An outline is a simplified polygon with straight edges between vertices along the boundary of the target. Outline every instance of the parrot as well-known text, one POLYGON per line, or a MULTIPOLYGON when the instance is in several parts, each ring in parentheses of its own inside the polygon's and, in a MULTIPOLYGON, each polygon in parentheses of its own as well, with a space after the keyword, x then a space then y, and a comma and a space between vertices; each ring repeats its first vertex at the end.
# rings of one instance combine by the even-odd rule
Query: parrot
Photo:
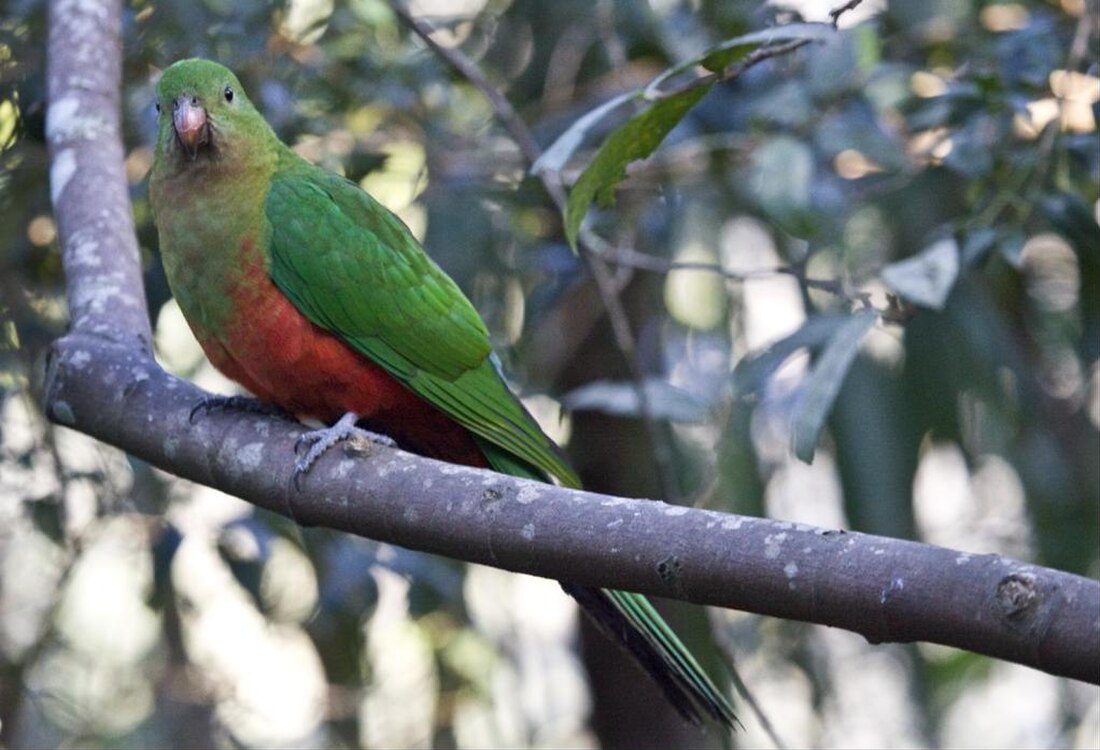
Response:
MULTIPOLYGON (((456 283, 433 261, 404 223, 354 182, 311 163, 281 142, 231 70, 216 62, 192 57, 166 67, 156 85, 157 132, 148 192, 166 278, 183 315, 212 365, 264 403, 298 418, 311 418, 329 426, 305 433, 296 449, 310 446, 294 465, 297 478, 331 446, 354 435, 390 442, 422 456, 578 489, 581 482, 557 445, 543 431, 504 381, 484 322, 456 283)), ((641 594, 561 583, 607 636, 619 642, 657 683, 678 713, 697 725, 710 720, 731 729, 738 721, 730 702, 648 600, 641 594)))

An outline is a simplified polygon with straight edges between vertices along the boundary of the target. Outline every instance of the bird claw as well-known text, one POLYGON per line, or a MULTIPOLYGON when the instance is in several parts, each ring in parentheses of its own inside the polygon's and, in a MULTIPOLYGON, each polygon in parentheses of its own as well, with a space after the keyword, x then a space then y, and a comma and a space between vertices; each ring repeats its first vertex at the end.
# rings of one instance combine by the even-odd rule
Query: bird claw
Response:
POLYGON ((193 424, 200 414, 216 411, 227 410, 234 410, 257 414, 286 418, 288 413, 276 405, 253 398, 239 395, 232 396, 210 395, 202 398, 192 409, 189 416, 189 423, 193 424))
POLYGON ((368 442, 392 447, 396 446, 396 442, 390 437, 361 428, 356 425, 359 416, 350 411, 332 426, 303 433, 295 441, 295 453, 300 455, 294 466, 294 480, 296 487, 300 488, 300 480, 327 451, 338 443, 355 438, 359 438, 368 442))

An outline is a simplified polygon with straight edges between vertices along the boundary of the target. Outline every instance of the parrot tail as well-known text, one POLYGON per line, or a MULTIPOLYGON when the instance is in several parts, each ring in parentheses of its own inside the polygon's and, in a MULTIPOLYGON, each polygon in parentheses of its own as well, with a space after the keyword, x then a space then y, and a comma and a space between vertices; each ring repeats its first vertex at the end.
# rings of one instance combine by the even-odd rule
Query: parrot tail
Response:
POLYGON ((623 645, 659 686, 675 709, 687 720, 699 726, 706 716, 730 728, 740 724, 728 699, 717 687, 650 602, 642 595, 624 591, 593 588, 562 582, 562 588, 577 601, 601 631, 615 641, 623 645))
MULTIPOLYGON (((637 662, 655 681, 676 710, 687 720, 699 726, 708 717, 722 725, 732 728, 740 725, 729 700, 718 688, 667 623, 643 595, 619 590, 593 588, 561 581, 562 588, 575 599, 605 635, 624 646, 637 662)), ((543 481, 550 481, 543 472, 492 443, 476 439, 491 467, 505 474, 543 481)), ((580 488, 580 481, 571 471, 567 474, 557 476, 564 486, 580 488)))

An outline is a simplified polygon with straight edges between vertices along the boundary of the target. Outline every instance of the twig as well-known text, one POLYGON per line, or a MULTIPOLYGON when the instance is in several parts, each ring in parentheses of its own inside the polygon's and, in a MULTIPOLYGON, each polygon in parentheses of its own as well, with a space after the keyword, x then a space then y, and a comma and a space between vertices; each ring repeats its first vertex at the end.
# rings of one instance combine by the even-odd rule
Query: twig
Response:
POLYGON ((823 291, 852 302, 857 302, 869 306, 868 295, 861 293, 851 293, 840 279, 823 279, 806 276, 804 265, 797 264, 780 266, 749 272, 737 272, 724 268, 721 264, 696 261, 674 261, 642 253, 627 247, 615 248, 608 246, 600 251, 600 257, 609 262, 649 272, 667 274, 677 271, 700 271, 716 274, 729 281, 741 283, 767 278, 780 274, 794 276, 805 288, 823 291))
POLYGON ((748 70, 767 60, 789 54, 811 43, 811 39, 800 39, 758 48, 749 53, 741 60, 720 71, 707 73, 688 80, 682 84, 662 90, 658 85, 665 79, 664 75, 658 77, 645 88, 645 97, 646 101, 657 101, 677 96, 691 90, 712 85, 716 83, 732 81, 742 75, 748 70))
POLYGON ((834 28, 838 28, 839 19, 844 14, 858 7, 864 0, 848 0, 848 1, 839 6, 835 7, 829 11, 829 17, 834 28))
POLYGON ((422 21, 412 15, 400 0, 391 0, 390 6, 403 23, 419 37, 436 55, 477 88, 490 102, 495 114, 519 148, 528 163, 535 163, 541 152, 530 130, 499 89, 489 81, 479 67, 459 52, 444 47, 436 42, 432 36, 432 29, 422 21))

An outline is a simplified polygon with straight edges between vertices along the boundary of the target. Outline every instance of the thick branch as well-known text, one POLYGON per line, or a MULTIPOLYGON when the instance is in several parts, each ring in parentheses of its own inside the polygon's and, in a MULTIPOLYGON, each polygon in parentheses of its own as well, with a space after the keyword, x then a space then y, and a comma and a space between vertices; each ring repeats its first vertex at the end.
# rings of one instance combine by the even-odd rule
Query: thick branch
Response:
POLYGON ((123 148, 120 136, 120 85, 121 81, 120 0, 53 0, 50 7, 50 26, 48 46, 48 89, 47 134, 51 166, 50 171, 51 196, 61 244, 66 275, 69 312, 73 328, 150 349, 151 335, 135 233, 123 165, 123 148))
POLYGON ((928 641, 960 647, 1081 680, 1100 682, 1100 586, 1095 581, 994 555, 974 555, 918 543, 571 490, 438 462, 372 444, 366 456, 335 450, 319 462, 296 490, 292 481, 294 441, 304 428, 295 423, 240 413, 211 413, 190 424, 190 411, 204 393, 171 376, 138 349, 75 333, 54 346, 47 396, 51 417, 181 476, 216 487, 307 525, 318 525, 463 560, 546 577, 617 588, 845 628, 876 642, 928 641))
POLYGON ((925 640, 954 646, 1100 684, 1100 583, 993 555, 973 555, 915 543, 569 490, 437 462, 373 445, 367 459, 333 451, 314 467, 298 491, 291 480, 294 441, 303 428, 295 423, 239 413, 211 413, 190 424, 190 412, 203 394, 196 387, 167 374, 150 358, 138 259, 121 168, 122 149, 118 134, 118 0, 54 0, 50 48, 50 104, 51 176, 69 286, 73 331, 53 345, 45 393, 49 416, 173 473, 224 490, 307 525, 319 525, 464 560, 590 585, 620 588, 845 628, 863 634, 872 642, 925 640))

